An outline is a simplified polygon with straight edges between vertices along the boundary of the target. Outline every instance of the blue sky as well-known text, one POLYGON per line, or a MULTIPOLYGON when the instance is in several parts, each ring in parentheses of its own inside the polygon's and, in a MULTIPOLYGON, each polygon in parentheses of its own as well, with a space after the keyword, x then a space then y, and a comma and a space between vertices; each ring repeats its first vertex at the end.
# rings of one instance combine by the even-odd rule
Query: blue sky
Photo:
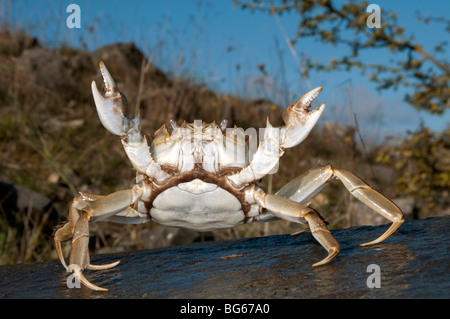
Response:
MULTIPOLYGON (((179 0, 158 1, 154 0, 97 0, 93 1, 69 0, 41 0, 21 1, 15 0, 11 11, 7 10, 6 1, 0 2, 0 19, 7 19, 11 25, 24 28, 37 37, 47 46, 59 46, 62 42, 79 48, 83 43, 90 50, 115 42, 135 42, 148 56, 153 55, 153 64, 173 74, 192 77, 216 90, 249 97, 267 97, 281 104, 292 102, 311 87, 323 86, 324 90, 320 97, 320 102, 326 102, 327 106, 322 120, 349 124, 353 111, 358 117, 358 122, 364 138, 379 140, 388 134, 398 137, 404 136, 406 130, 416 130, 421 121, 427 126, 439 131, 450 125, 450 116, 448 110, 442 117, 416 111, 402 100, 404 91, 383 91, 380 95, 369 80, 358 72, 312 73, 307 81, 301 77, 299 68, 284 39, 282 28, 289 38, 294 36, 298 23, 298 17, 293 14, 280 16, 280 25, 273 16, 232 7, 232 0, 213 0, 209 1, 179 0), (65 9, 71 2, 81 7, 81 29, 70 29, 65 25, 68 14, 65 9), (268 75, 263 78, 258 66, 263 63, 268 75)), ((381 7, 383 20, 383 10, 394 12, 398 15, 399 23, 405 27, 406 35, 414 34, 415 39, 431 51, 433 45, 449 35, 443 31, 442 25, 434 24, 427 26, 416 21, 416 11, 424 15, 441 16, 450 12, 450 2, 433 0, 398 1, 374 0, 381 7)), ((340 48, 325 47, 321 44, 309 39, 300 41, 295 47, 298 57, 302 54, 325 60, 338 56, 340 48)), ((374 59, 388 59, 390 53, 386 51, 367 58, 374 59)))

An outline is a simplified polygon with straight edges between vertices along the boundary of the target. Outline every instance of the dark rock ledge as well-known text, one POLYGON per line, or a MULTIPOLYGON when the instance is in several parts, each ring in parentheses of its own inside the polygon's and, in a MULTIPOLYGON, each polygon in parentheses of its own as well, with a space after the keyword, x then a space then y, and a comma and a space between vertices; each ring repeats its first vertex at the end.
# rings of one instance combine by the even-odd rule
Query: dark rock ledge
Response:
POLYGON ((450 298, 450 234, 450 217, 435 217, 427 219, 407 221, 396 233, 383 243, 370 247, 360 247, 359 244, 376 238, 386 230, 389 225, 356 227, 333 231, 342 248, 340 256, 330 264, 317 268, 310 267, 313 263, 325 257, 325 251, 314 241, 309 233, 303 233, 295 237, 288 235, 199 243, 175 247, 126 253, 92 256, 92 263, 102 264, 121 259, 121 263, 115 268, 104 271, 86 271, 86 277, 96 284, 110 289, 106 293, 90 291, 84 287, 69 289, 66 284, 67 274, 57 260, 28 264, 0 266, 0 298, 446 298, 450 298), (374 273, 366 271, 370 264, 378 264, 380 271, 380 288, 368 288, 367 282, 374 273))

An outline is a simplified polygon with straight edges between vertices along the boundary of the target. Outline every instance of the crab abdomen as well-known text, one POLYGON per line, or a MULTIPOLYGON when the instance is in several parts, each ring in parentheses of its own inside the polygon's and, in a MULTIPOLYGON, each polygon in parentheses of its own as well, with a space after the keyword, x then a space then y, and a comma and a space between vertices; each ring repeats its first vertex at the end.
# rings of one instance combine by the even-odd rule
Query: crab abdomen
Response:
POLYGON ((188 228, 199 231, 205 231, 223 229, 227 229, 243 223, 246 217, 243 211, 240 201, 231 193, 215 184, 204 182, 198 179, 185 183, 181 183, 166 190, 161 193, 155 198, 150 213, 151 219, 163 225, 174 227, 179 227, 188 228))

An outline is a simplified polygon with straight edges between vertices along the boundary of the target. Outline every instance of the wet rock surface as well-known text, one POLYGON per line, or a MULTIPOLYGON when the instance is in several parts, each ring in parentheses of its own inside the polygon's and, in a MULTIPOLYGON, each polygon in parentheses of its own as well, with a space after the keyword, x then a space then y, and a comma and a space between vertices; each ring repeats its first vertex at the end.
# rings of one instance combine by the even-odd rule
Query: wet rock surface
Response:
POLYGON ((121 258, 121 263, 113 269, 102 271, 85 271, 86 277, 99 286, 108 288, 109 292, 94 292, 84 287, 69 289, 67 285, 67 274, 57 260, 38 263, 0 266, 0 298, 298 298, 450 298, 450 235, 450 217, 436 217, 427 219, 408 221, 393 235, 383 243, 369 247, 360 247, 359 244, 376 238, 386 230, 389 225, 356 227, 332 231, 341 245, 342 253, 330 264, 312 269, 312 264, 325 257, 326 253, 320 245, 313 240, 310 233, 302 233, 297 236, 283 235, 191 244, 183 246, 127 253, 92 256, 92 264, 106 264, 121 258), (371 263, 380 267, 380 288, 368 288, 367 282, 374 273, 366 270, 371 263))

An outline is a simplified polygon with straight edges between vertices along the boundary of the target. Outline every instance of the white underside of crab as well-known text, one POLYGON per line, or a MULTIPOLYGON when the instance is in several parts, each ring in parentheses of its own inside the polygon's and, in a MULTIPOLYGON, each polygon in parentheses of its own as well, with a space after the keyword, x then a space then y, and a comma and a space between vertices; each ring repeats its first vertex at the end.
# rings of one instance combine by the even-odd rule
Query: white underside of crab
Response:
POLYGON ((227 229, 243 223, 245 218, 240 202, 230 193, 214 184, 204 182, 198 179, 191 182, 179 184, 163 192, 157 197, 153 203, 153 207, 150 211, 151 218, 161 224, 168 226, 189 228, 201 231, 205 231, 217 229, 227 229))
POLYGON ((69 213, 69 220, 54 231, 54 237, 57 251, 62 264, 73 272, 74 276, 90 289, 105 290, 89 282, 82 273, 84 269, 106 269, 114 266, 118 263, 100 266, 90 264, 88 251, 89 233, 89 223, 101 220, 125 223, 141 223, 153 220, 163 225, 204 231, 230 228, 245 223, 260 221, 268 221, 279 218, 298 223, 308 223, 313 236, 328 252, 328 256, 313 266, 327 264, 340 253, 340 247, 317 212, 306 203, 333 179, 339 179, 352 195, 391 221, 392 225, 382 236, 364 245, 379 243, 391 235, 403 222, 403 214, 397 206, 349 171, 333 168, 329 165, 311 170, 289 182, 274 195, 265 193, 259 186, 259 180, 268 174, 273 174, 285 149, 296 146, 306 138, 324 110, 325 103, 310 111, 311 101, 321 92, 322 88, 316 88, 305 94, 293 105, 289 105, 283 114, 284 126, 277 128, 271 126, 268 119, 264 135, 252 157, 247 158, 249 146, 242 131, 236 128, 226 131, 226 121, 219 124, 196 121, 179 125, 173 120, 171 134, 164 125, 154 135, 150 145, 141 133, 139 118, 128 118, 123 115, 122 95, 102 61, 100 66, 106 89, 104 96, 98 90, 96 84, 92 82, 92 91, 101 123, 112 133, 120 137, 126 153, 137 173, 135 185, 131 189, 123 190, 104 196, 80 193, 73 201, 69 213), (62 242, 72 240, 70 264, 77 266, 68 268, 63 255, 62 242))

